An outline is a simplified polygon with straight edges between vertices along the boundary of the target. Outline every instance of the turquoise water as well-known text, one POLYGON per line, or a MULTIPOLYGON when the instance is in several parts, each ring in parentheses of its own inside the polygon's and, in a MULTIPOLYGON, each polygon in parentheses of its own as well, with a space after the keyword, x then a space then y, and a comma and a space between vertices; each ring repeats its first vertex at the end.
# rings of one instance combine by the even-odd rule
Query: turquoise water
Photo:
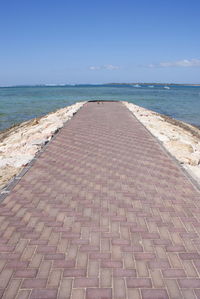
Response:
POLYGON ((0 87, 0 131, 17 123, 28 120, 32 118, 44 115, 59 108, 72 104, 78 101, 95 100, 109 100, 128 101, 144 107, 172 117, 195 125, 200 127, 200 87, 186 86, 171 86, 169 90, 163 87, 165 86, 156 86, 152 87, 146 86, 137 87, 128 85, 99 85, 97 86, 82 85, 78 86, 57 86, 13 87, 0 87))

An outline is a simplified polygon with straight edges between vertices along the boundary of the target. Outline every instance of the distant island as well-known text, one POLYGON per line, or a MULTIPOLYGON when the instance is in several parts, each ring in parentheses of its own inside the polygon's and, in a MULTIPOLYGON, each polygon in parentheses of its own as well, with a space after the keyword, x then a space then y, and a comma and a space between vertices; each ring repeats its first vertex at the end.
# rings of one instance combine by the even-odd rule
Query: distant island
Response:
POLYGON ((200 84, 192 84, 184 83, 186 84, 176 83, 154 83, 152 82, 148 83, 135 82, 131 83, 106 83, 102 85, 137 85, 137 84, 142 86, 142 85, 146 86, 147 85, 157 85, 157 86, 161 85, 164 86, 162 85, 169 86, 200 86, 200 84))

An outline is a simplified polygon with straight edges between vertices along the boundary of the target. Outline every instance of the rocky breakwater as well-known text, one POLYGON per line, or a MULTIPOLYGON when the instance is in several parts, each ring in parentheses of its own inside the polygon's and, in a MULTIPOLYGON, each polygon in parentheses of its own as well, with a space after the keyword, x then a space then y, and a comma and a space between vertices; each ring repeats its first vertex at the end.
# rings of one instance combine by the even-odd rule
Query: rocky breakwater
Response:
POLYGON ((34 157, 39 150, 47 143, 48 143, 56 132, 61 128, 62 128, 65 122, 72 118, 73 115, 82 107, 85 102, 80 102, 70 106, 66 107, 58 110, 43 117, 37 118, 33 120, 27 121, 13 127, 1 133, 0 134, 0 189, 4 187, 11 179, 13 177, 19 173, 23 167, 27 165, 34 157))
POLYGON ((171 155, 175 157, 178 161, 194 179, 200 183, 200 130, 197 128, 191 125, 171 118, 143 108, 128 102, 122 102, 135 116, 154 136, 160 140, 165 148, 169 151, 171 155))

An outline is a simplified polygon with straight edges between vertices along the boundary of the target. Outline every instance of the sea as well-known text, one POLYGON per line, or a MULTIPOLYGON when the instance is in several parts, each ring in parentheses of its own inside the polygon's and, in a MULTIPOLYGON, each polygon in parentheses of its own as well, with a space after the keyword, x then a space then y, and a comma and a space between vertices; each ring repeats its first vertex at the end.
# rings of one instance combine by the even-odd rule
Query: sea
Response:
POLYGON ((191 124, 200 127, 200 86, 182 86, 172 85, 168 86, 162 85, 147 85, 131 84, 127 85, 119 84, 107 84, 105 85, 70 85, 30 86, 0 87, 0 130, 6 129, 18 123, 29 120, 36 117, 42 116, 48 113, 80 101, 97 100, 103 100, 107 101, 111 100, 120 101, 127 101, 143 107, 174 118, 191 124))

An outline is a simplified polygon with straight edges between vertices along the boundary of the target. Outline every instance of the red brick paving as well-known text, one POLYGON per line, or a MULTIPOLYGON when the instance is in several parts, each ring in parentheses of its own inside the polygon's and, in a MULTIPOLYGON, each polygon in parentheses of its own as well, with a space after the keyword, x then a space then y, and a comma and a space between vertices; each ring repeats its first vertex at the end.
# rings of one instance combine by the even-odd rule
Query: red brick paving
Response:
POLYGON ((121 103, 108 103, 87 103, 46 148, 37 161, 0 205, 0 297, 5 298, 50 298, 91 299, 184 298, 200 298, 200 194, 176 164, 165 152, 157 142, 121 103))

